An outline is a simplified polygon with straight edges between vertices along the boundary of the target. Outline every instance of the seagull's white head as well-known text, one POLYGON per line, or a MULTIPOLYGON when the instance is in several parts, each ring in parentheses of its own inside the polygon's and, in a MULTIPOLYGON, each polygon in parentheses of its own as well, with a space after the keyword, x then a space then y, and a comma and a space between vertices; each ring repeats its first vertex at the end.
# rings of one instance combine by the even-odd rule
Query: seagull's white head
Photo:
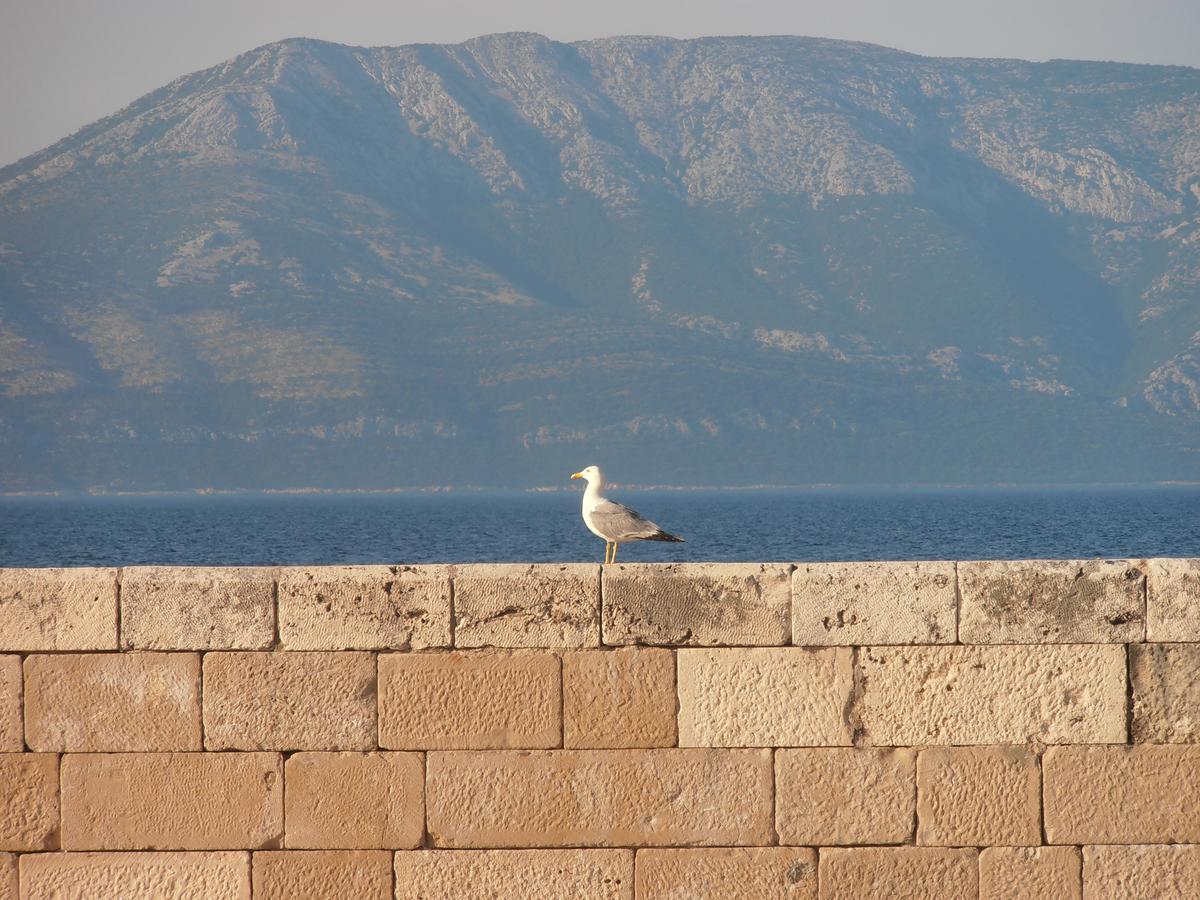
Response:
POLYGON ((598 466, 591 465, 578 472, 572 473, 571 479, 581 478, 585 479, 590 485, 602 486, 604 483, 603 473, 598 466))

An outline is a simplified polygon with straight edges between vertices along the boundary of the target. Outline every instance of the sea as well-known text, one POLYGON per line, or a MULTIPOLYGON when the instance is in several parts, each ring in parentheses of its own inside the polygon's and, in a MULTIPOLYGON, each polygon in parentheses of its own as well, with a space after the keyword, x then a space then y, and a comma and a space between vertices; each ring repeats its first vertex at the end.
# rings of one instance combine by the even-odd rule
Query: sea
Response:
MULTIPOLYGON (((566 491, 345 494, 256 494, 0 498, 0 567, 173 565, 297 565, 498 562, 601 562, 604 544, 586 530, 580 516, 581 493, 566 491)), ((1012 488, 815 488, 764 490, 610 491, 611 495, 686 540, 683 544, 639 542, 621 547, 618 561, 806 561, 1063 558, 1081 559, 1200 556, 1200 485, 1012 488)))

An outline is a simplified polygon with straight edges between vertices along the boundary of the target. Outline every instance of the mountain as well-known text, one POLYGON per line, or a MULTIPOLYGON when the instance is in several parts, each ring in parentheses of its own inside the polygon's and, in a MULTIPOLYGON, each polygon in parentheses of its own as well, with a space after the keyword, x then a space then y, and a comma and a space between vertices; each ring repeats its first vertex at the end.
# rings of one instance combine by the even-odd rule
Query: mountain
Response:
POLYGON ((557 484, 580 466, 599 461, 620 481, 676 484, 1121 481, 1200 479, 1200 69, 1093 62, 933 59, 859 43, 801 38, 617 38, 562 44, 531 34, 502 34, 454 45, 359 48, 299 39, 273 43, 174 82, 0 173, 0 480, 3 490, 135 490, 244 487, 557 484))

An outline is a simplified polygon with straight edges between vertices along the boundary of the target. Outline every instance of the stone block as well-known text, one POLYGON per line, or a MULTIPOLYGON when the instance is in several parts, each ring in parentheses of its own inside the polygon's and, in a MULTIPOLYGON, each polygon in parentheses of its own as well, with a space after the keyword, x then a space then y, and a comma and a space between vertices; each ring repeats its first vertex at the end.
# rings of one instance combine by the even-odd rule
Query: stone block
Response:
POLYGON ((979 860, 980 882, 980 900, 1081 900, 1081 861, 1079 848, 1073 847, 1039 847, 989 847, 981 851, 979 860))
POLYGON ((84 568, 0 569, 0 652, 23 652, 112 650, 117 648, 117 574, 115 569, 84 568))
POLYGON ((253 849, 278 847, 283 835, 283 806, 282 759, 276 753, 134 753, 126 754, 68 754, 61 760, 63 843, 64 850, 140 850, 145 849, 200 850, 253 849))
POLYGON ((427 757, 427 829, 434 846, 460 848, 599 846, 762 845, 773 840, 771 752, 767 750, 654 750, 432 752, 427 757))
POLYGON ((1183 559, 1153 559, 1148 561, 1147 598, 1147 640, 1159 642, 1200 642, 1200 558, 1183 559))
POLYGON ((1049 844, 1107 844, 1200 843, 1200 745, 1060 746, 1048 749, 1043 757, 1045 833, 1049 844))
POLYGON ((876 847, 822 849, 819 864, 820 897, 824 900, 894 900, 901 897, 905 900, 974 900, 978 895, 977 853, 976 849, 955 849, 912 847, 877 848, 876 847))
POLYGON ((58 757, 54 754, 14 753, 0 753, 0 851, 30 852, 57 849, 60 841, 59 771, 58 757))
POLYGON ((454 575, 455 645, 461 648, 495 647, 518 648, 569 648, 594 647, 600 645, 600 566, 585 564, 479 564, 456 566, 454 575))
POLYGON ((956 642, 957 608, 954 562, 860 562, 856 563, 800 563, 792 574, 792 643, 797 645, 936 644, 956 642))
POLYGON ((427 654, 385 654, 380 657, 379 745, 394 749, 552 748, 562 745, 560 660, 554 653, 480 651, 427 654))
POLYGON ((856 711, 867 742, 886 746, 1048 743, 1123 743, 1126 739, 1126 665, 1124 647, 1117 645, 1044 645, 1032 646, 862 647, 857 658, 865 687, 856 711))
POLYGON ((447 647, 451 644, 451 591, 449 571, 443 566, 332 566, 311 568, 287 568, 279 570, 278 593, 280 647, 289 650, 315 650, 378 649, 411 650, 447 647))
POLYGON ((460 900, 464 895, 464 885, 470 885, 469 896, 481 900, 564 900, 631 900, 634 874, 634 853, 630 850, 574 849, 509 850, 422 850, 395 853, 396 897, 426 900, 460 900))
POLYGON ((1200 743, 1200 643, 1194 644, 1134 644, 1129 647, 1129 668, 1133 691, 1132 739, 1136 742, 1157 743, 1200 743))
POLYGON ((273 644, 275 619, 273 570, 266 568, 165 567, 130 567, 121 571, 121 646, 128 649, 174 650, 265 649, 273 644))
POLYGON ((817 900, 817 855, 813 849, 794 847, 756 847, 752 848, 653 849, 638 851, 636 862, 636 897, 657 900, 723 900, 734 897, 747 900, 817 900))
POLYGON ((900 748, 805 748, 776 750, 775 758, 776 792, 776 826, 781 844, 827 846, 869 844, 899 844, 912 842, 916 795, 915 750, 900 748))
POLYGON ((200 683, 200 659, 198 654, 140 652, 111 654, 33 655, 24 662, 26 739, 30 748, 36 751, 66 752, 177 751, 201 750, 200 683))
POLYGON ((307 851, 256 851, 253 860, 253 897, 257 900, 333 900, 337 898, 352 898, 356 900, 392 900, 392 854, 382 851, 307 851))
POLYGON ((7 853, 0 853, 0 900, 19 900, 18 865, 18 858, 15 854, 7 853))
POLYGON ((852 736, 845 717, 853 680, 852 653, 849 648, 810 649, 792 648, 688 649, 678 650, 679 738, 680 746, 831 746, 851 744, 852 736))
POLYGON ((959 562, 958 575, 961 600, 959 638, 963 643, 1006 644, 1131 642, 1145 639, 1145 576, 1135 561, 1062 561, 1058 560, 959 562))
POLYGON ((286 844, 287 848, 332 849, 381 849, 414 848, 420 846, 424 830, 424 759, 417 753, 340 753, 300 752, 289 757, 285 765, 286 796, 285 800, 286 844))
POLYGON ((244 852, 90 852, 23 855, 20 861, 22 900, 100 900, 104 898, 129 900, 251 900, 250 855, 244 852))
POLYGON ((1085 846, 1083 850, 1083 900, 1168 900, 1200 897, 1200 844, 1177 845, 1085 846))
POLYGON ((687 564, 638 564, 605 566, 602 577, 603 613, 603 642, 608 645, 655 644, 695 646, 749 645, 772 646, 786 645, 790 638, 790 566, 748 563, 691 563, 687 564))
POLYGON ((942 747, 922 749, 917 762, 918 814, 917 844, 938 846, 1036 845, 1041 843, 1041 781, 1037 756, 1024 747, 1002 746, 998 747, 942 747))
POLYGON ((205 654, 203 665, 203 703, 205 744, 207 750, 364 750, 376 748, 376 667, 374 654, 363 652, 223 652, 205 654))
POLYGON ((16 655, 0 655, 0 752, 21 752, 24 748, 22 717, 22 666, 20 657, 16 655))
POLYGON ((563 658, 564 745, 570 748, 645 748, 674 746, 676 742, 676 713, 675 654, 670 650, 654 648, 623 648, 611 651, 581 651, 566 654, 563 658))

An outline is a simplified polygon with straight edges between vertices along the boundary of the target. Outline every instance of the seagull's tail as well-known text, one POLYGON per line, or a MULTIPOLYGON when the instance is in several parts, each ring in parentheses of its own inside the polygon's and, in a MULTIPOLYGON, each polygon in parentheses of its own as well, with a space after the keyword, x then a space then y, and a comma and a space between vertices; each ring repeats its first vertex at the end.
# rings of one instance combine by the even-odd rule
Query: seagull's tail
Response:
POLYGON ((668 542, 684 542, 684 539, 661 530, 660 530, 645 538, 645 540, 668 542))

